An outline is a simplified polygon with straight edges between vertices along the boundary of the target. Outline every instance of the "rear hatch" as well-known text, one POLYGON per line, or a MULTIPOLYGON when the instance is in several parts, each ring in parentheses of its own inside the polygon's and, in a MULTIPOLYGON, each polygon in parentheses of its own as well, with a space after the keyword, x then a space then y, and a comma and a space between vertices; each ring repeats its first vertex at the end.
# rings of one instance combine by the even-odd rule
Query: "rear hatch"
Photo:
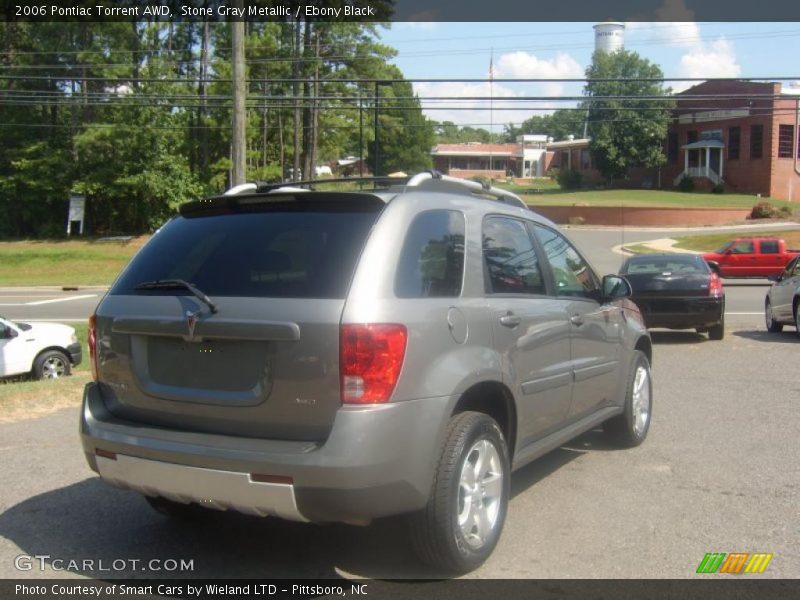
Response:
POLYGON ((339 327, 347 291, 357 262, 372 227, 385 203, 371 194, 299 193, 219 198, 182 207, 182 214, 166 224, 134 258, 96 310, 98 376, 106 405, 112 414, 132 421, 190 431, 293 440, 320 440, 326 438, 341 402, 339 376, 339 327))

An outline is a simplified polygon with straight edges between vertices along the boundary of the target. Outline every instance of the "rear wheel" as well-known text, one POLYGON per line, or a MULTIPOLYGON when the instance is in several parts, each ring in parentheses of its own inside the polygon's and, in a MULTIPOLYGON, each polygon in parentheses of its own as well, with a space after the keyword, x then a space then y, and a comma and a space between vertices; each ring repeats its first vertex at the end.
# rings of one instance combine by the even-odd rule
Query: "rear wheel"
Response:
POLYGON ((465 412, 453 416, 450 421, 446 438, 438 463, 432 490, 427 506, 422 510, 410 516, 412 540, 416 552, 423 561, 437 568, 450 572, 462 573, 476 568, 488 558, 499 540, 507 511, 510 471, 507 445, 498 424, 488 415, 475 412, 465 412))
POLYGON ((709 340, 722 340, 724 337, 724 328, 725 326, 724 313, 722 314, 720 322, 716 325, 708 329, 709 340))
POLYGON ((56 350, 49 350, 41 353, 35 360, 34 363, 33 373, 36 379, 58 379, 70 375, 70 362, 67 356, 63 352, 56 350))
POLYGON ((775 320, 775 319, 769 298, 767 298, 765 302, 765 320, 766 328, 769 332, 774 333, 781 332, 783 328, 783 325, 775 320))
POLYGON ((607 436, 615 443, 622 446, 631 447, 637 446, 644 441, 649 430, 652 411, 652 388, 650 366, 648 359, 643 352, 636 350, 634 357, 633 364, 628 377, 624 408, 624 413, 604 422, 604 430, 607 436))

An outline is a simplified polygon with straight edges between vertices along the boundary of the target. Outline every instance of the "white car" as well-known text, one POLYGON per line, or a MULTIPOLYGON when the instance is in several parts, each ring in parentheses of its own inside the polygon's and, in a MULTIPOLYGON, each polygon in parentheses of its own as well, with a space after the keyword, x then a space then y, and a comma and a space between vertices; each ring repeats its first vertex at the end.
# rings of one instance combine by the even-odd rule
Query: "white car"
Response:
POLYGON ((16 322, 0 317, 0 377, 5 377, 30 373, 37 379, 56 379, 70 374, 71 366, 76 366, 81 362, 82 352, 74 328, 63 324, 40 322, 31 323, 25 322, 16 322))

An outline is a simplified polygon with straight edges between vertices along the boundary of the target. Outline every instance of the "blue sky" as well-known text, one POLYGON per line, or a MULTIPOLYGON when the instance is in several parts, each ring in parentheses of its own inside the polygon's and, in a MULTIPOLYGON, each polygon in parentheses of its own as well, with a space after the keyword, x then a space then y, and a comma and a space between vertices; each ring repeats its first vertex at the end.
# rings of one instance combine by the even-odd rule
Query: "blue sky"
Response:
MULTIPOLYGON (((399 51, 394 61, 407 78, 487 78, 492 56, 495 78, 582 77, 594 48, 593 23, 570 22, 464 23, 435 22, 431 23, 394 23, 389 30, 381 30, 382 41, 399 51)), ((660 65, 666 77, 742 77, 751 78, 790 77, 797 79, 796 86, 800 86, 800 23, 784 22, 754 23, 732 23, 659 22, 655 23, 628 23, 625 32, 625 47, 660 65)), ((415 83, 415 89, 422 99, 439 96, 492 96, 492 111, 486 101, 448 101, 440 103, 450 107, 457 104, 468 110, 424 110, 430 118, 501 130, 504 123, 522 121, 534 114, 533 106, 547 109, 557 105, 553 102, 524 103, 525 110, 507 110, 522 105, 502 98, 523 95, 580 95, 582 84, 512 84, 495 82, 491 86, 487 83, 415 83)), ((690 83, 678 82, 669 84, 676 90, 686 89, 690 83)))

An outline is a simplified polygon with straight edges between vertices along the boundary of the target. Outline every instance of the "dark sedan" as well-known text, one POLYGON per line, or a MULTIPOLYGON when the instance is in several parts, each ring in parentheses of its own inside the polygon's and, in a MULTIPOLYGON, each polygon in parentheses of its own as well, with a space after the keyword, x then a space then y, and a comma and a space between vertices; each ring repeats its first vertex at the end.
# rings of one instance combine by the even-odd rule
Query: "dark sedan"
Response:
POLYGON ((619 272, 631 283, 633 291, 632 300, 639 306, 647 328, 695 329, 700 333, 707 332, 711 340, 721 340, 724 336, 724 290, 720 278, 698 254, 653 254, 639 255, 628 258, 619 272))

